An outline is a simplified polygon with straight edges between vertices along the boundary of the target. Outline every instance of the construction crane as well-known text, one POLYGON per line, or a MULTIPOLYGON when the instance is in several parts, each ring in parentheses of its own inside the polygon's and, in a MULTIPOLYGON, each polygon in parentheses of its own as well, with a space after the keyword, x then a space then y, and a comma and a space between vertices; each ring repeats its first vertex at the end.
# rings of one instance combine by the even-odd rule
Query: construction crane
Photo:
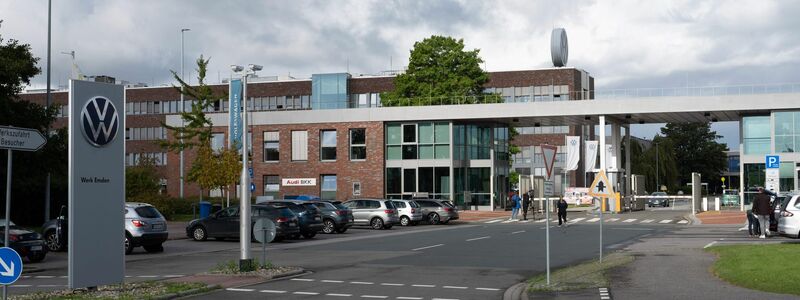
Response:
POLYGON ((61 52, 62 54, 69 55, 71 58, 72 68, 71 66, 72 71, 71 74, 70 79, 85 80, 86 76, 82 73, 75 60, 75 51, 70 51, 68 52, 61 52))

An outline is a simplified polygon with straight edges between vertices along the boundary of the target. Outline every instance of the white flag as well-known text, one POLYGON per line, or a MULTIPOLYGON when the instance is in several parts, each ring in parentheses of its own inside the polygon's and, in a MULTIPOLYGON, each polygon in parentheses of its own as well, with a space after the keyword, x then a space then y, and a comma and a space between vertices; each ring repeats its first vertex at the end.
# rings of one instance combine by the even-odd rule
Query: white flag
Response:
POLYGON ((606 168, 608 169, 612 169, 616 170, 617 166, 617 158, 614 151, 613 146, 614 145, 606 145, 606 168))
POLYGON ((580 136, 565 136, 566 148, 566 159, 565 170, 570 171, 576 170, 580 161, 580 136))
POLYGON ((586 141, 585 144, 586 149, 585 152, 585 172, 593 172, 595 168, 597 159, 598 147, 598 141, 586 141))

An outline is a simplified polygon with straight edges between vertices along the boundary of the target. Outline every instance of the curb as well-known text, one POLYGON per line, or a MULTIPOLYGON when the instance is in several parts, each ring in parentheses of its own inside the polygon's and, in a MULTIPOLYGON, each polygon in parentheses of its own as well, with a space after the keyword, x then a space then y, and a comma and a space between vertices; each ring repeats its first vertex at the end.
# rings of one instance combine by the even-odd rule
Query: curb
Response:
POLYGON ((686 213, 688 214, 684 215, 684 219, 687 219, 690 223, 687 225, 698 225, 702 224, 702 221, 693 214, 691 213, 686 213))
POLYGON ((185 291, 171 294, 164 295, 156 297, 150 299, 157 300, 167 300, 181 298, 188 296, 195 296, 203 294, 207 294, 221 288, 219 285, 207 285, 206 287, 198 288, 185 291))
POLYGON ((506 300, 528 300, 527 287, 527 283, 523 282, 522 283, 518 283, 510 287, 504 292, 503 299, 506 300))

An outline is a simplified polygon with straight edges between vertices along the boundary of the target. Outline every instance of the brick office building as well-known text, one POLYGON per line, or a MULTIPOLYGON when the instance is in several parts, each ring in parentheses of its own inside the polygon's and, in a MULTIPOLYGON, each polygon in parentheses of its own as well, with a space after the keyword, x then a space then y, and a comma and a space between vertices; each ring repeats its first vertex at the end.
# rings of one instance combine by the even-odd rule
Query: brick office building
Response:
MULTIPOLYGON (((417 119, 413 116, 395 116, 381 105, 379 93, 393 89, 393 76, 352 76, 346 73, 314 74, 310 79, 257 77, 248 84, 248 103, 252 164, 256 189, 253 195, 279 198, 296 195, 311 195, 342 200, 355 197, 381 197, 400 198, 422 193, 431 197, 448 198, 464 206, 473 204, 482 209, 491 209, 503 203, 497 200, 508 191, 508 174, 511 169, 524 174, 542 175, 543 170, 536 146, 543 143, 563 146, 565 134, 590 137, 590 130, 580 126, 542 126, 538 124, 514 124, 520 134, 514 141, 523 151, 512 158, 508 156, 508 120, 417 119)), ((143 156, 154 158, 163 177, 162 184, 165 191, 174 197, 179 194, 179 155, 162 150, 156 142, 169 136, 161 122, 176 122, 180 96, 173 87, 126 88, 126 165, 134 165, 143 156)), ((572 68, 492 72, 485 92, 499 94, 505 103, 579 100, 591 98, 595 80, 583 70, 572 68)), ((227 100, 220 100, 207 112, 215 125, 212 147, 224 147, 227 139, 227 100)), ((21 96, 27 100, 44 104, 45 93, 29 93, 21 96)), ((55 103, 66 105, 67 91, 52 92, 55 103)), ((185 196, 197 195, 200 191, 196 185, 186 182, 185 196)), ((569 176, 569 185, 583 185, 583 176, 569 176)), ((191 150, 185 153, 185 170, 189 169, 194 156, 191 150)), ((420 107, 421 116, 428 110, 442 110, 441 106, 420 107)), ((215 85, 214 89, 221 93, 227 92, 227 85, 215 85)), ((557 167, 564 156, 559 149, 557 167)), ((55 125, 64 126, 66 122, 61 118, 55 125)))

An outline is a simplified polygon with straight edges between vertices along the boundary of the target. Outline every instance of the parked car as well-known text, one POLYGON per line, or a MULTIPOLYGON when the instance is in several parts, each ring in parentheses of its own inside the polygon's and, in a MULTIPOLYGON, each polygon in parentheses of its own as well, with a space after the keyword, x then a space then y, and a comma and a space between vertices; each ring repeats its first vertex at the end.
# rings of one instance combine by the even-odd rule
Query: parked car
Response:
POLYGON ((795 238, 800 238, 800 195, 794 195, 789 197, 785 197, 780 206, 780 212, 778 216, 777 232, 780 234, 795 238))
POLYGON ((740 198, 738 190, 732 189, 725 189, 727 190, 723 190, 722 199, 721 198, 722 203, 720 203, 724 206, 739 206, 740 204, 740 198))
MULTIPOLYGON (((141 246, 148 252, 159 252, 163 251, 163 244, 168 238, 168 232, 165 219, 156 208, 151 205, 146 203, 131 202, 125 204, 125 233, 125 253, 130 254, 135 247, 141 246)), ((62 251, 66 249, 68 233, 67 210, 67 206, 62 206, 58 217, 43 224, 42 230, 48 251, 62 251)))
MULTIPOLYGON (((16 251, 21 257, 26 258, 31 262, 34 263, 42 261, 45 257, 48 249, 42 235, 36 232, 18 226, 12 222, 9 222, 9 243, 8 247, 16 251)), ((5 247, 4 240, 6 221, 5 219, 0 219, 0 245, 5 247)))
POLYGON ((778 232, 778 225, 780 216, 782 213, 782 203, 785 201, 790 200, 792 196, 781 195, 772 196, 772 200, 770 203, 773 212, 769 218, 769 225, 768 230, 773 233, 778 232))
POLYGON ((413 225, 417 225, 423 218, 423 214, 418 203, 412 200, 392 200, 393 203, 398 212, 400 219, 400 225, 405 226, 413 225))
POLYGON ((669 199, 666 193, 664 192, 654 192, 650 195, 653 197, 648 199, 648 206, 651 207, 658 206, 665 207, 669 207, 669 199))
MULTIPOLYGON (((204 241, 208 238, 214 238, 218 240, 223 240, 227 238, 239 239, 240 222, 239 207, 232 206, 222 210, 207 217, 190 221, 187 225, 186 229, 186 233, 188 237, 196 241, 204 241)), ((273 241, 280 241, 300 233, 298 218, 287 206, 256 204, 251 206, 251 226, 255 226, 255 221, 259 218, 269 218, 275 224, 276 230, 276 235, 273 241)), ((254 239, 253 235, 250 239, 254 239)))
POLYGON ((300 235, 309 239, 314 237, 319 232, 323 230, 322 214, 315 204, 305 200, 269 200, 262 203, 286 206, 294 213, 297 215, 299 221, 300 233, 290 237, 293 238, 299 238, 300 235))
POLYGON ((352 212, 338 201, 313 201, 309 203, 313 203, 321 211, 323 222, 323 227, 322 232, 329 234, 334 232, 343 233, 354 224, 354 218, 352 212))
POLYGON ((449 201, 445 200, 427 199, 429 200, 415 200, 420 206, 423 216, 423 220, 424 220, 433 225, 440 224, 446 224, 453 220, 457 220, 459 217, 458 211, 449 201))
POLYGON ((375 229, 389 229, 395 224, 399 223, 399 218, 396 210, 391 200, 381 199, 355 199, 344 202, 343 205, 352 211, 355 225, 368 225, 375 229))

